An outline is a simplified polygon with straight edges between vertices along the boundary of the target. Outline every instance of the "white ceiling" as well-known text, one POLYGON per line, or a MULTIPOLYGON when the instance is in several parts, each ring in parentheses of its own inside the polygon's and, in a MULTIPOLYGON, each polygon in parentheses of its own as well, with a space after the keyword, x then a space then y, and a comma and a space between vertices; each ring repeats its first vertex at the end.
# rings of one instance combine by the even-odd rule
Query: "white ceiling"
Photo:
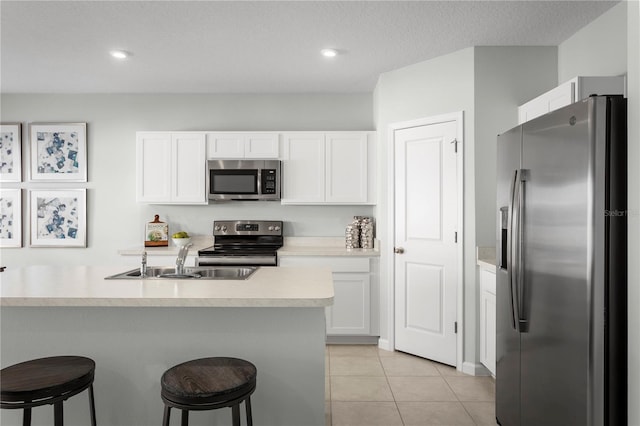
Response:
POLYGON ((613 1, 175 1, 2 1, 0 5, 1 27, 1 92, 7 93, 274 93, 345 92, 372 92, 379 74, 467 47, 487 45, 557 45, 617 3, 613 1), (125 62, 113 60, 108 53, 111 49, 125 49, 134 55, 125 62), (330 60, 321 57, 319 51, 327 46, 339 49, 342 55, 330 60))

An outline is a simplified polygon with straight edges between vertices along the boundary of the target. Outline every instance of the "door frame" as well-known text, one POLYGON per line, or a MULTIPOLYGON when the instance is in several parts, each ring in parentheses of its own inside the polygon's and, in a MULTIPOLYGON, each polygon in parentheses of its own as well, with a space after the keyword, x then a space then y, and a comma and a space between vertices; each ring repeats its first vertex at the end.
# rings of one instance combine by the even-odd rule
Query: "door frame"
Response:
POLYGON ((456 319, 458 326, 456 356, 456 369, 462 372, 464 344, 464 266, 463 258, 464 250, 464 164, 464 111, 454 112, 407 121, 390 123, 387 132, 387 163, 388 215, 387 240, 389 244, 388 248, 382 256, 388 266, 387 271, 387 293, 386 297, 387 303, 386 310, 388 314, 387 319, 388 341, 388 349, 393 351, 395 347, 395 265, 393 249, 395 241, 395 131, 404 129, 454 121, 457 125, 458 154, 456 159, 457 173, 458 208, 457 221, 458 243, 457 251, 458 256, 457 269, 458 274, 457 293, 457 308, 456 319))

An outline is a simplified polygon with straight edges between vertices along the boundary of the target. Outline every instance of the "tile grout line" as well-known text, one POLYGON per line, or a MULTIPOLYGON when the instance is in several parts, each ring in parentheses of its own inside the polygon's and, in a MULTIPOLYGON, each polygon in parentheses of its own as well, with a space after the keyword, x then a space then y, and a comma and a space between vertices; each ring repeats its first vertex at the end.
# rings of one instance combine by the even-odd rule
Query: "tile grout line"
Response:
MULTIPOLYGON (((477 426, 478 425, 473 417, 464 404, 464 403, 460 398, 459 396, 451 386, 446 378, 446 376, 442 375, 442 377, 445 382, 447 386, 452 392, 455 395, 456 399, 463 408, 464 410, 472 421, 473 425, 477 426)), ((440 373, 440 370, 437 371, 440 373)))
POLYGON ((402 416, 402 414, 399 408, 397 399, 393 391, 393 389, 389 381, 389 377, 379 354, 380 353, 377 353, 378 361, 379 361, 383 371, 384 375, 386 381, 390 391, 393 398, 393 401, 403 426, 405 425, 405 422, 402 416))

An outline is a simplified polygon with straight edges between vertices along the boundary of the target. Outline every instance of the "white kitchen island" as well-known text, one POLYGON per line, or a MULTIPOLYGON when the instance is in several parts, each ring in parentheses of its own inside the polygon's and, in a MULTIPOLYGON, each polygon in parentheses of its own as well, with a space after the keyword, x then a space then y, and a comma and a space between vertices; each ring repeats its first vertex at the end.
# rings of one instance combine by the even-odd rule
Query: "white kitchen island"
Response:
MULTIPOLYGON (((163 407, 160 395, 160 377, 165 370, 178 363, 199 357, 226 356, 244 358, 257 366, 257 388, 251 399, 255 425, 290 426, 324 425, 325 308, 333 302, 333 285, 330 270, 305 268, 261 268, 247 280, 104 280, 104 277, 127 270, 119 267, 30 266, 1 273, 1 367, 34 358, 70 354, 88 356, 96 361, 95 391, 98 425, 141 426, 161 424, 163 407)), ((88 398, 85 391, 65 402, 65 426, 84 425, 88 422, 88 398)), ((192 412, 190 424, 194 426, 231 424, 230 408, 208 412, 192 412)), ((52 407, 34 408, 33 425, 50 425, 53 418, 52 407)), ((1 410, 0 425, 21 425, 21 410, 1 410)), ((179 416, 175 414, 172 424, 179 424, 179 416)))

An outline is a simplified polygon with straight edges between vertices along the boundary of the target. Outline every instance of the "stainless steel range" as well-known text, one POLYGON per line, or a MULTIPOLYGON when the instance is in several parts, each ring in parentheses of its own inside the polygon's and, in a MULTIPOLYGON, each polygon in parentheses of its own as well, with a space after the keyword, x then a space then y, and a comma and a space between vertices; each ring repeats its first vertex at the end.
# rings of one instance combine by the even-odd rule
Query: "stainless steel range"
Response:
POLYGON ((236 265, 251 266, 277 266, 277 251, 283 244, 282 221, 214 221, 213 227, 214 245, 198 251, 198 266, 236 265))

